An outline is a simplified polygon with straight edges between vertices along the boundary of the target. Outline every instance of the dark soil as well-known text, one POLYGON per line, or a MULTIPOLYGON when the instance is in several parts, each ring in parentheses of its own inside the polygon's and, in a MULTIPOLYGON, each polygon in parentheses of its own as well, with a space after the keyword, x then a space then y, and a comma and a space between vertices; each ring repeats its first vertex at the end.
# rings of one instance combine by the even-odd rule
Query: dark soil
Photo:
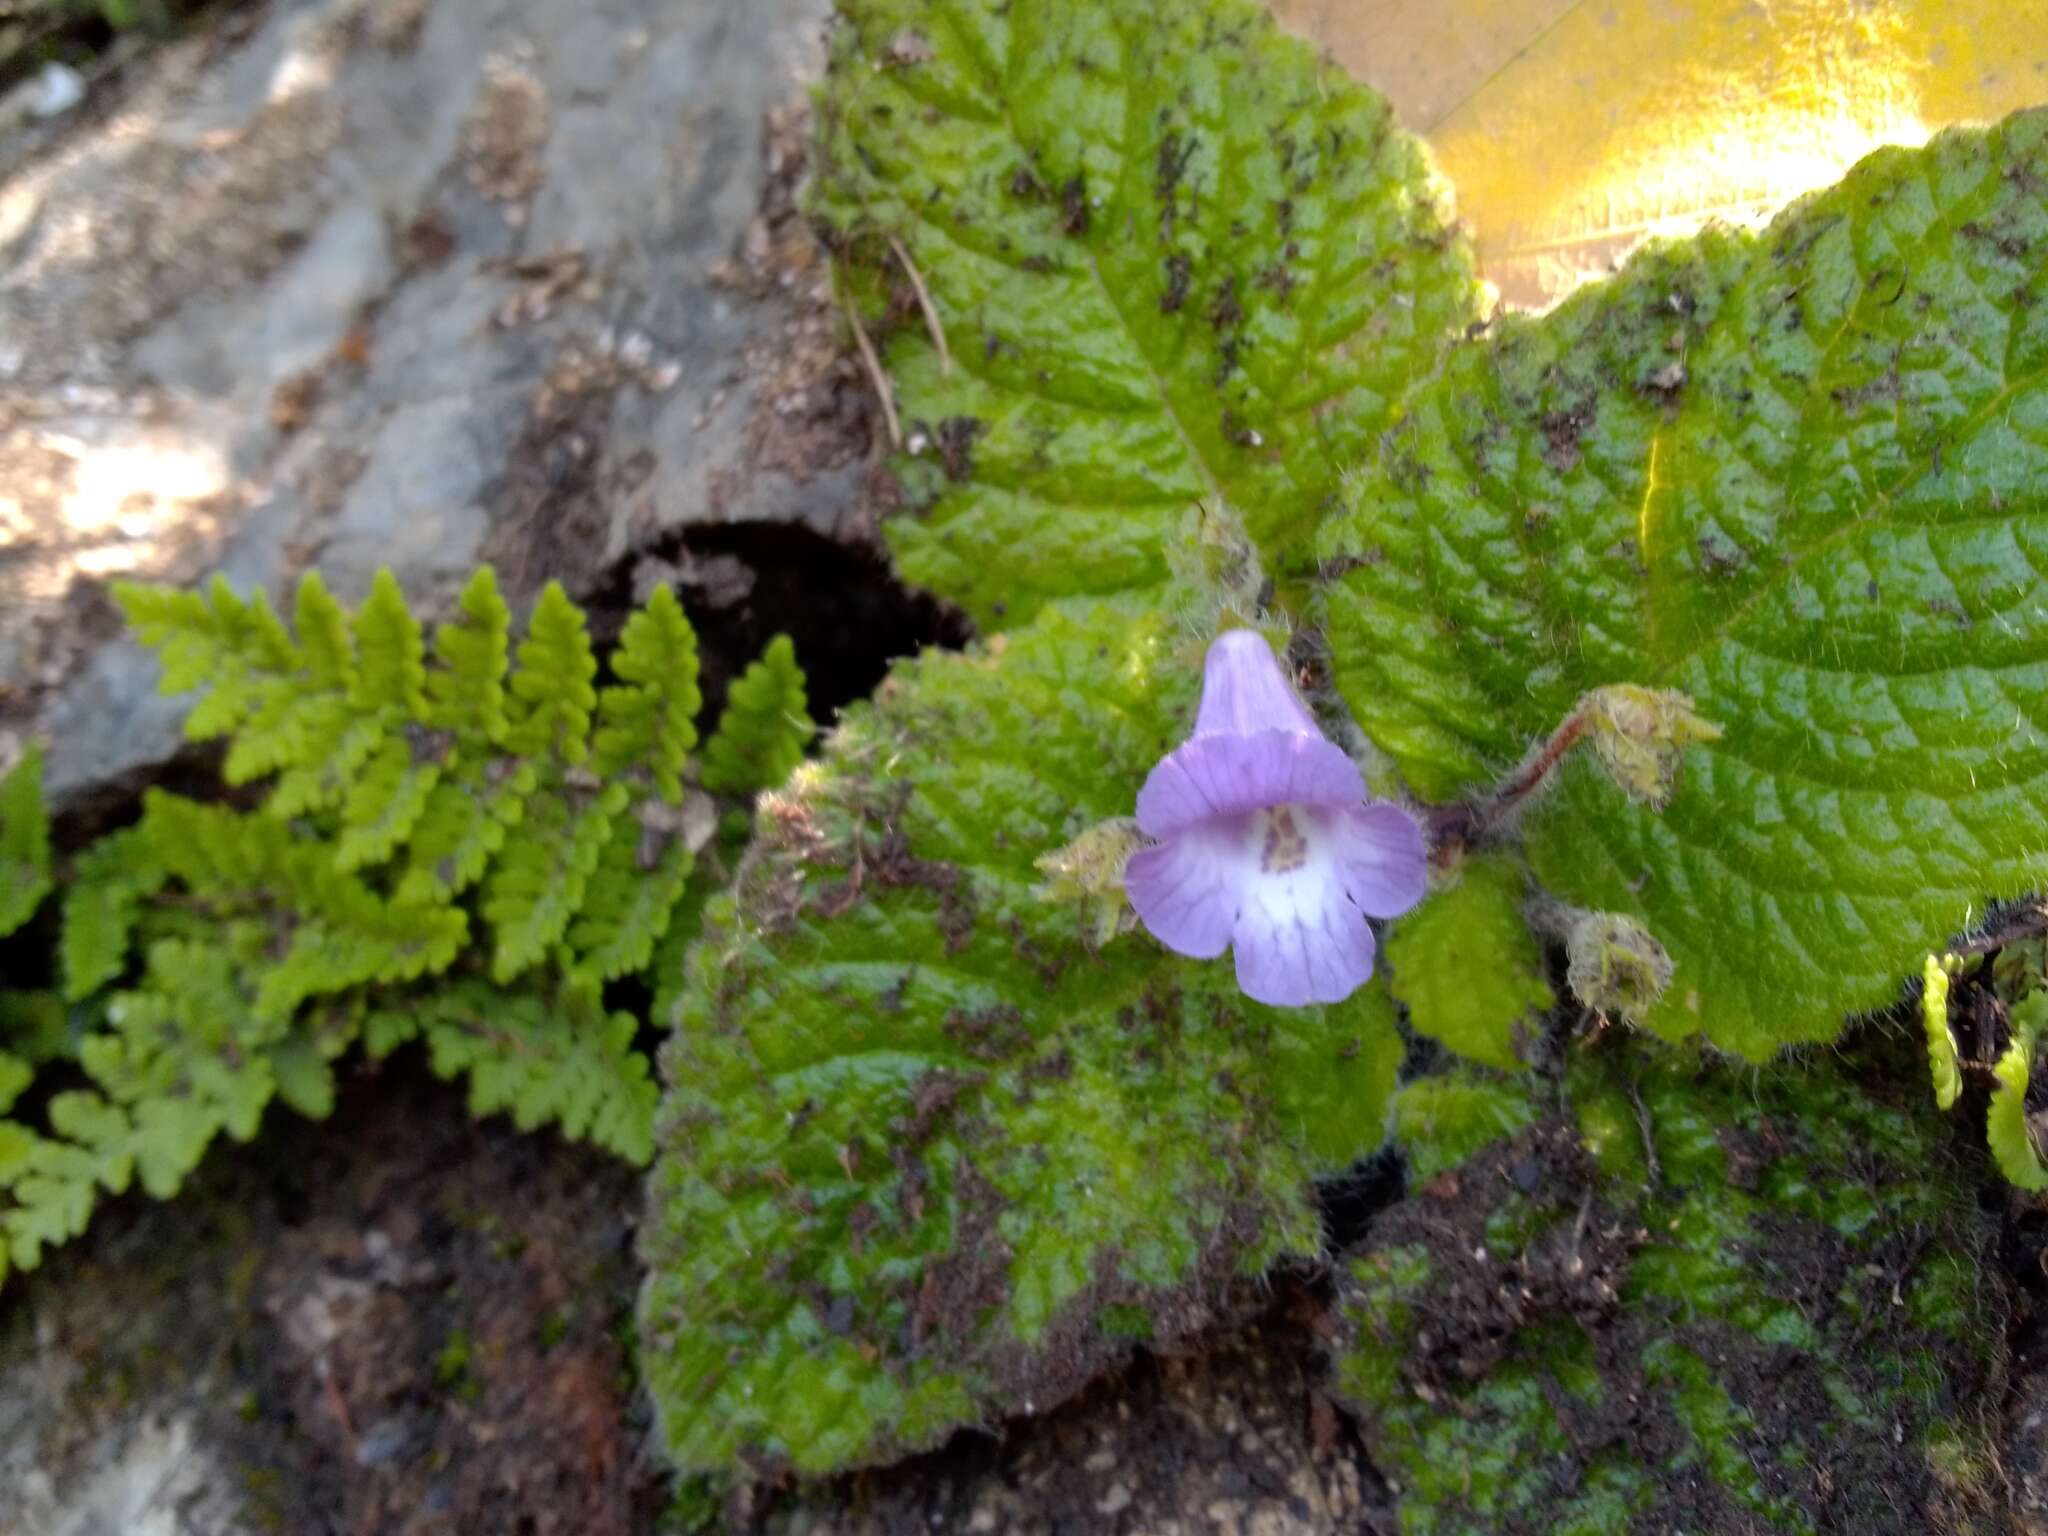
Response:
POLYGON ((459 1096, 401 1056, 385 1071, 361 1070, 326 1125, 277 1114, 253 1146, 215 1152, 185 1195, 164 1206, 130 1194, 97 1214, 88 1236, 10 1289, 0 1359, 64 1356, 85 1368, 50 1391, 35 1419, 37 1467, 57 1481, 105 1451, 101 1436, 123 1429, 137 1400, 193 1418, 196 1439, 238 1488, 243 1508, 276 1530, 304 1533, 524 1532, 592 1536, 646 1529, 666 1495, 644 1448, 628 1362, 637 1176, 604 1154, 470 1118, 459 1096))

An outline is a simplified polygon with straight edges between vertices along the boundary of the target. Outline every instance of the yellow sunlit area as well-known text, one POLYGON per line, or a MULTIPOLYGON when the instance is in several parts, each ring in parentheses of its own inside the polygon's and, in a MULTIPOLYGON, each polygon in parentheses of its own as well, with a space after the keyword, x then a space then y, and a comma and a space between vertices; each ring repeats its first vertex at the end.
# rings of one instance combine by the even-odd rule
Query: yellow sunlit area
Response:
POLYGON ((1688 233, 1710 219, 1753 223, 1803 193, 1833 182, 1854 162, 1882 144, 1915 145, 1948 124, 1992 121, 2048 95, 2048 5, 1972 0, 1274 0, 1278 18, 1324 45, 1345 67, 1388 94, 1405 126, 1427 138, 1477 244, 1484 272, 1511 306, 1542 307, 1612 264, 1646 236, 1688 233))

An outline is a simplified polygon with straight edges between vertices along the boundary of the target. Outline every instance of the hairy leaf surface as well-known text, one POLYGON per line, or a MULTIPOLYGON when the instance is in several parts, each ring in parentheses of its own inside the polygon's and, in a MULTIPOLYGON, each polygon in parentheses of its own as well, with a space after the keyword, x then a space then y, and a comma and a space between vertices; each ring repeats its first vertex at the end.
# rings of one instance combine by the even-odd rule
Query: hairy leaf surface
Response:
POLYGON ((1992 896, 2018 894, 2048 874, 2048 311, 2048 111, 1985 131, 1946 132, 1921 151, 1884 150, 1753 237, 1724 231, 1653 251, 1544 319, 1516 321, 1456 354, 1418 393, 1352 485, 1350 510, 1322 531, 1328 635, 1344 697, 1411 787, 1436 800, 1476 791, 1560 722, 1589 687, 1619 681, 1684 691, 1725 734, 1689 748, 1678 789, 1661 814, 1631 801, 1591 763, 1574 759, 1523 829, 1543 883, 1574 904, 1640 916, 1671 951, 1677 978, 1648 1024, 1763 1058, 1785 1041, 1832 1038, 1843 1012, 1893 1001, 1902 975, 1992 896))
POLYGON ((1228 965, 1180 960, 1139 934, 1091 950, 1075 908, 1039 900, 1035 858, 1106 816, 1125 814, 1142 773, 1187 728, 1199 665, 1169 614, 1138 602, 1048 605, 1033 625, 974 655, 931 654, 901 669, 757 815, 763 831, 732 896, 713 902, 668 1046, 640 1328, 644 1369, 671 1452, 685 1468, 729 1471, 742 1456, 818 1473, 935 1443, 960 1423, 1051 1405, 1142 1336, 1169 1343, 1230 1302, 1233 1282, 1321 1244, 1308 1181, 1377 1146, 1399 1047, 1386 994, 1376 985, 1335 1009, 1265 1010, 1240 996, 1228 965))
POLYGON ((1185 4, 846 0, 821 113, 820 205, 856 261, 842 272, 865 301, 894 291, 904 323, 885 351, 926 509, 890 527, 904 574, 964 605, 981 624, 1020 620, 1050 597, 1152 586, 1166 576, 1164 539, 1194 502, 1230 502, 1275 570, 1290 567, 1346 467, 1367 451, 1398 393, 1477 312, 1469 262, 1432 197, 1421 150, 1393 125, 1386 103, 1274 27, 1264 8, 1243 0, 1196 0, 1185 4), (943 359, 912 296, 914 269, 946 339, 943 359))

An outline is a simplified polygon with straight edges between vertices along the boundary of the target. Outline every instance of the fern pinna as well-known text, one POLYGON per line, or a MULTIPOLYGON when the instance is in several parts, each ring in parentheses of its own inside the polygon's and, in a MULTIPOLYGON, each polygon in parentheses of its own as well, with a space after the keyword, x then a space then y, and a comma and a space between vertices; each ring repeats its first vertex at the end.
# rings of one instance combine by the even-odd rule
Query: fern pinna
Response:
MULTIPOLYGON (((489 569, 479 570, 430 645, 388 572, 351 616, 313 573, 300 583, 291 623, 218 581, 204 594, 129 586, 116 592, 136 634, 162 657, 165 691, 200 695, 185 725, 193 739, 227 738, 222 775, 232 787, 267 783, 247 810, 150 791, 139 821, 85 850, 64 887, 57 996, 37 995, 39 1010, 80 1022, 56 1030, 90 1086, 65 1088, 0 1127, 0 1276, 82 1230, 101 1191, 173 1194, 216 1134, 251 1137, 272 1098, 319 1117, 334 1103, 334 1061, 360 1039, 373 1057, 420 1039, 439 1075, 466 1076, 475 1113, 509 1112, 523 1128, 549 1123, 638 1163, 648 1159, 655 1091, 636 1016, 615 1004, 653 989, 656 952, 670 965, 687 934, 670 932, 718 813, 691 778, 700 698, 695 635, 672 591, 660 589, 628 619, 603 677, 582 613, 555 584, 544 590, 515 656, 509 610, 489 569)), ((793 656, 770 653, 781 733, 744 726, 747 760, 788 771, 810 731, 793 656)), ((49 873, 38 782, 0 787, 0 862, 49 873)), ((0 1056, 0 1114, 29 1094, 34 1066, 24 1053, 0 1056)), ((43 892, 17 899, 24 922, 43 892)))

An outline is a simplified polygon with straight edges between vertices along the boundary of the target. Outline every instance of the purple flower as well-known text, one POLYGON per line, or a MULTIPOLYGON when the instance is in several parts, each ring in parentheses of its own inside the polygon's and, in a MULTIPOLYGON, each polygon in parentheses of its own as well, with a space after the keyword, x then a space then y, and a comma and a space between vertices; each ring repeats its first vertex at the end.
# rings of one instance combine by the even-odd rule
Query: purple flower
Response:
POLYGON ((1340 1001, 1365 982, 1373 970, 1375 945, 1366 917, 1393 917, 1415 906, 1426 890, 1426 851, 1420 827, 1406 811, 1390 803, 1367 804, 1362 774, 1346 753, 1324 738, 1258 632, 1240 629, 1221 634, 1208 650, 1202 696, 1192 737, 1156 765, 1137 797, 1137 822, 1157 844, 1132 855, 1126 873, 1126 892, 1142 923, 1168 948, 1194 958, 1213 958, 1234 946, 1239 987, 1255 1001, 1283 1007, 1340 1001))

